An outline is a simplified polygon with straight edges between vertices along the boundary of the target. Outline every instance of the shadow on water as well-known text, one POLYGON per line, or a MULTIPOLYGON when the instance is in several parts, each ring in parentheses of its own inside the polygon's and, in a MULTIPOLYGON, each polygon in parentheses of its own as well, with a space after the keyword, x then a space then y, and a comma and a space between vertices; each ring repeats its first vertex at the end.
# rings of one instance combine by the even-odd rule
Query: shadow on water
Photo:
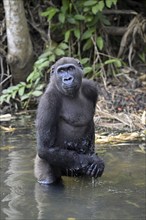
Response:
MULTIPOLYGON (((103 158, 106 164, 106 168, 103 177, 94 182, 91 178, 76 178, 64 177, 63 181, 60 185, 42 186, 37 183, 33 173, 33 163, 35 155, 35 148, 36 142, 35 137, 34 120, 30 117, 24 117, 20 119, 12 121, 11 125, 16 127, 16 130, 12 133, 5 133, 1 131, 0 156, 0 183, 1 213, 0 220, 11 220, 24 219, 33 220, 37 219, 60 220, 66 219, 71 220, 75 219, 79 220, 83 219, 114 220, 144 220, 146 216, 146 212, 145 208, 146 204, 146 194, 145 190, 146 186, 145 171, 145 155, 136 151, 138 144, 132 143, 126 146, 107 148, 103 156, 103 158)), ((10 126, 6 122, 4 126, 10 126)))

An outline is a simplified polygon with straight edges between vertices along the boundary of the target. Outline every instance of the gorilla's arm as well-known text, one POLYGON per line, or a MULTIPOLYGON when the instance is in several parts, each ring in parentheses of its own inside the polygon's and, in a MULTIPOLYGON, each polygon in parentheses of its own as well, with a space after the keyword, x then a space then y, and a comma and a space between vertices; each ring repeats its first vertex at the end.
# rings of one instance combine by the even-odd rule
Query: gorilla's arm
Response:
POLYGON ((60 101, 59 97, 57 97, 57 94, 51 93, 46 91, 44 95, 42 97, 40 101, 37 114, 37 118, 36 125, 37 129, 38 153, 39 157, 48 161, 50 165, 56 166, 56 165, 60 167, 60 168, 73 169, 80 169, 85 168, 91 164, 92 164, 92 157, 88 155, 82 154, 78 154, 77 152, 69 150, 54 146, 56 135, 57 124, 59 117, 59 112, 61 103, 59 103, 60 101))
POLYGON ((89 80, 87 79, 83 79, 82 84, 82 92, 86 98, 93 102, 95 108, 96 104, 98 97, 98 93, 97 86, 94 81, 89 80))

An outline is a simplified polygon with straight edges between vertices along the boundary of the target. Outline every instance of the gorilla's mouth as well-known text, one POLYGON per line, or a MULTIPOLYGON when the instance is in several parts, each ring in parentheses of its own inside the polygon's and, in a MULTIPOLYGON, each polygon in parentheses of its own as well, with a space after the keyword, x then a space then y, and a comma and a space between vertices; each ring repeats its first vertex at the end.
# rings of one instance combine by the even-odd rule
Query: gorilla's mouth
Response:
POLYGON ((74 96, 77 92, 78 90, 78 86, 76 85, 63 85, 62 89, 63 88, 65 94, 70 96, 74 96))
POLYGON ((77 89, 77 85, 73 84, 63 84, 62 87, 66 90, 76 90, 77 89))

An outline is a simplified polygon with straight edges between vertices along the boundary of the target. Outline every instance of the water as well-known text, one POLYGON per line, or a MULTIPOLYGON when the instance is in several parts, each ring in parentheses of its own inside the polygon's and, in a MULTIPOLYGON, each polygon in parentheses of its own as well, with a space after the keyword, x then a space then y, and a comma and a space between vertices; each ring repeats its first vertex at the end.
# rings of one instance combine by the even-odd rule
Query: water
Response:
POLYGON ((37 183, 33 173, 33 165, 35 154, 35 149, 36 143, 34 125, 34 119, 29 116, 24 116, 18 119, 2 124, 6 126, 12 125, 12 127, 16 127, 16 130, 12 133, 1 132, 0 151, 0 187, 1 209, 0 220, 20 220, 27 219, 34 220, 38 219, 57 220, 95 220, 144 220, 146 217, 146 199, 145 156, 146 155, 136 151, 139 149, 138 144, 134 143, 127 145, 122 145, 118 147, 107 147, 102 155, 103 158, 106 164, 104 175, 100 179, 95 181, 90 178, 77 178, 63 177, 63 183, 59 185, 46 186, 42 186, 37 183))

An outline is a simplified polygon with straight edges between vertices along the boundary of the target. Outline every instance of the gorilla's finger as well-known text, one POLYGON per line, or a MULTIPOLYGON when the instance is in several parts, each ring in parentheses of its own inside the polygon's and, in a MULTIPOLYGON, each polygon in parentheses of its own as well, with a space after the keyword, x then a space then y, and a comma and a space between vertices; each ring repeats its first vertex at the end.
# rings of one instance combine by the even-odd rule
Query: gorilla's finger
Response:
POLYGON ((100 169, 99 167, 94 177, 95 179, 101 175, 99 175, 100 173, 100 169))
POLYGON ((97 165, 98 167, 97 163, 92 170, 91 175, 93 178, 95 176, 97 169, 97 165))
POLYGON ((87 175, 91 175, 91 173, 94 167, 94 164, 93 164, 88 168, 87 173, 87 175))
POLYGON ((102 173, 103 173, 103 169, 99 168, 96 173, 95 178, 100 177, 101 177, 102 173))

